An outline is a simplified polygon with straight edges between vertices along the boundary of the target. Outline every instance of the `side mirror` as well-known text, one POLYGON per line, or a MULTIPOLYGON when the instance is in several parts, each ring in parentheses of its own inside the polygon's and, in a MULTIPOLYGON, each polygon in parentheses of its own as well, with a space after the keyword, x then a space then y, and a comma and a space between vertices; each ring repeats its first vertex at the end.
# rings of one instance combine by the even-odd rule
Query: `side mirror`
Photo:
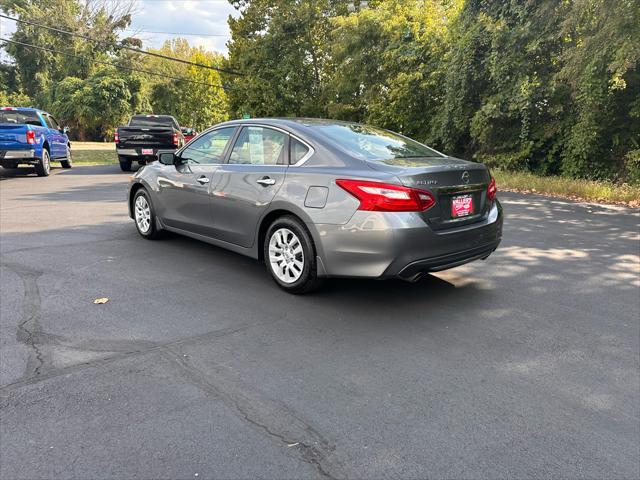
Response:
POLYGON ((65 134, 66 134, 70 131, 70 127, 66 126, 65 125, 62 129, 62 133, 65 134))
POLYGON ((174 152, 159 152, 158 155, 158 159, 161 164, 166 165, 172 165, 176 163, 176 157, 174 152))

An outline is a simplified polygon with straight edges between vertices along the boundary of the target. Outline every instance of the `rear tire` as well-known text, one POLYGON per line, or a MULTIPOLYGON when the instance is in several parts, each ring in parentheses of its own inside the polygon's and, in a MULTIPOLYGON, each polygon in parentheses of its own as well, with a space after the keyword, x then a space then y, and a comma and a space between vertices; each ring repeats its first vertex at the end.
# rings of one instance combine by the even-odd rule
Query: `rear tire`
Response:
POLYGON ((42 149, 42 156, 39 161, 35 166, 36 174, 40 177, 48 176, 50 173, 51 166, 49 153, 46 149, 42 149))
POLYGON ((267 269, 276 283, 284 290, 293 294, 302 294, 310 292, 320 286, 323 281, 317 277, 317 267, 314 244, 311 236, 303 223, 293 216, 283 216, 274 221, 267 231, 263 247, 264 257, 267 269))
POLYGON ((132 161, 126 157, 122 156, 119 156, 119 161, 121 170, 125 172, 130 172, 132 167, 132 161))
POLYGON ((140 188, 135 194, 133 200, 133 211, 136 228, 139 234, 144 238, 150 240, 156 239, 160 237, 161 233, 157 226, 155 213, 148 193, 144 188, 140 188))
POLYGON ((67 146, 67 156, 65 160, 61 160, 61 164, 62 168, 67 169, 73 168, 72 167, 72 161, 71 150, 69 146, 67 146))

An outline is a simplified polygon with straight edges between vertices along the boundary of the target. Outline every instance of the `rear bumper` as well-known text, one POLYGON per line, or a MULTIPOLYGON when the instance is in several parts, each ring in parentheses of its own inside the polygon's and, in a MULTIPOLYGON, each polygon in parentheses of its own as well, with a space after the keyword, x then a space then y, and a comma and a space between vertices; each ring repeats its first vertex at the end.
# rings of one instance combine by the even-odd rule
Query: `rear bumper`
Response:
POLYGON ((30 161, 34 163, 37 161, 34 149, 7 150, 0 150, 0 162, 5 161, 11 162, 12 161, 24 161, 26 163, 30 161))
POLYGON ((142 154, 142 148, 116 148, 116 151, 119 156, 134 157, 137 159, 156 159, 158 155, 158 152, 162 151, 162 152, 175 150, 175 148, 164 147, 162 148, 155 148, 151 148, 154 152, 150 154, 147 153, 142 154))
POLYGON ((483 220, 466 226, 437 231, 431 229, 419 215, 411 212, 394 213, 358 211, 346 225, 310 224, 323 269, 319 274, 325 276, 381 278, 398 277, 411 280, 427 272, 443 270, 486 257, 496 249, 502 238, 503 213, 501 205, 496 201, 489 215, 483 220))

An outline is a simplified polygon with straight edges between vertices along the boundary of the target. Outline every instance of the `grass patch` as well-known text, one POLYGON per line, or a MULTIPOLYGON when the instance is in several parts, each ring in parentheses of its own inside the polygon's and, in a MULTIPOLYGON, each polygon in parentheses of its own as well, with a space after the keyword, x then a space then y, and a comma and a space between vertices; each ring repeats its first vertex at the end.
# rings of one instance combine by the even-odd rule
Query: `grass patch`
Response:
POLYGON ((72 149, 72 153, 73 163, 77 165, 99 165, 118 164, 118 158, 114 148, 113 147, 109 150, 78 150, 72 149))
POLYGON ((624 204, 636 207, 640 206, 640 185, 617 184, 612 182, 583 180, 557 176, 538 176, 528 172, 509 172, 495 169, 492 173, 497 181, 498 189, 537 193, 542 194, 594 202, 624 204))
POLYGON ((89 142, 71 141, 71 146, 73 151, 90 150, 102 150, 115 151, 115 144, 112 142, 89 142))

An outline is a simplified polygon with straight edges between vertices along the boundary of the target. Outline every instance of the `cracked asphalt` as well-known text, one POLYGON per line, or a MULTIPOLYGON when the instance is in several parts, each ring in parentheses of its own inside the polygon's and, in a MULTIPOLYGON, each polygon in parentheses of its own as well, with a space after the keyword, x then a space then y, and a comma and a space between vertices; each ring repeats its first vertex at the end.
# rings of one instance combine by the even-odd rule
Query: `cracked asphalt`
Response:
POLYGON ((50 178, 37 178, 26 171, 0 171, 0 479, 78 478, 268 478, 640 478, 640 236, 638 211, 501 192, 506 215, 505 238, 499 250, 489 259, 425 278, 419 283, 335 280, 313 295, 294 297, 280 291, 256 261, 189 239, 172 235, 153 243, 138 237, 123 199, 128 176, 113 165, 54 170, 50 178), (97 297, 109 297, 105 305, 92 304, 97 297))

